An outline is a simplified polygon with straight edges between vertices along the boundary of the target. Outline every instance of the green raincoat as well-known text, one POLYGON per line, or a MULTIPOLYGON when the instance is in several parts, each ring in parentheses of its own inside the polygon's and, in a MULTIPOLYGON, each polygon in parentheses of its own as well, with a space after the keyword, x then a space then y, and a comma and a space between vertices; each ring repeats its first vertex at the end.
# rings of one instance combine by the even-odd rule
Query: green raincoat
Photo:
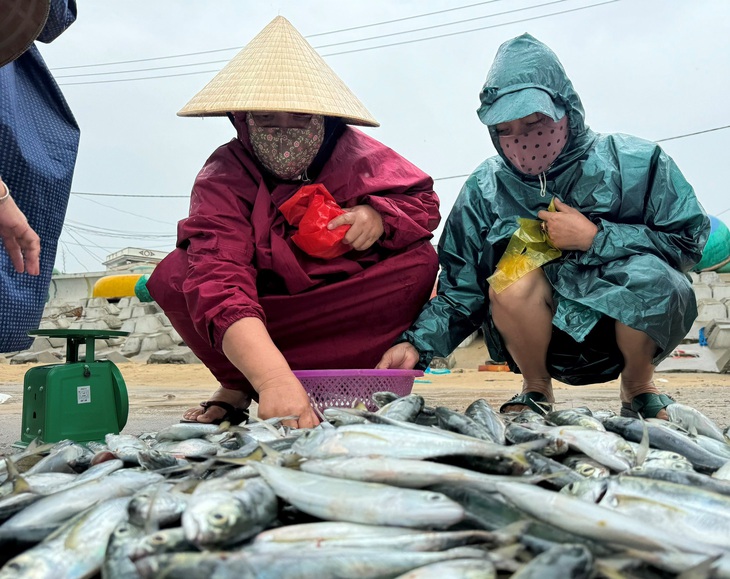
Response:
POLYGON ((626 134, 596 134, 585 125, 583 106, 555 53, 527 33, 501 45, 481 93, 481 118, 501 95, 531 87, 541 89, 566 110, 569 120, 569 141, 547 173, 547 193, 542 197, 538 178, 522 174, 503 156, 494 127, 488 128, 499 155, 485 160, 468 178, 448 218, 439 245, 441 271, 437 296, 428 303, 411 329, 402 336, 422 354, 418 365, 425 368, 433 356, 446 356, 482 324, 491 357, 517 370, 491 320, 487 282, 515 230, 518 217, 536 219, 539 211, 547 208, 553 196, 576 208, 598 226, 598 232, 589 251, 564 251, 560 258, 542 267, 553 288, 557 309, 553 321, 553 337, 548 354, 548 367, 553 377, 570 384, 588 384, 616 379, 624 364, 615 344, 612 318, 647 334, 659 345, 654 362, 663 360, 687 334, 697 314, 695 298, 687 272, 700 260, 709 231, 709 221, 694 192, 671 158, 656 144, 626 134))

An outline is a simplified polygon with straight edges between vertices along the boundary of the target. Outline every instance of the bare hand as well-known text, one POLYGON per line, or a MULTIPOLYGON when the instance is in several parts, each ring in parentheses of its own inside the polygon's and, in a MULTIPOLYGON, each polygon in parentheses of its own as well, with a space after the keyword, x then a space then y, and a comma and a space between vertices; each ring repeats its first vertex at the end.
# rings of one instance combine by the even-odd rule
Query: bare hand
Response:
POLYGON ((538 213, 538 218, 545 222, 544 230, 555 247, 562 250, 575 250, 586 251, 591 247, 594 238, 598 231, 598 227, 586 217, 576 209, 569 206, 555 197, 554 201, 557 212, 543 210, 538 213))
POLYGON ((419 353, 413 345, 407 342, 403 342, 393 346, 387 350, 376 367, 378 369, 413 369, 418 362, 420 357, 419 353))
POLYGON ((352 246, 353 249, 360 251, 368 249, 381 237, 384 231, 382 218, 376 210, 368 205, 360 205, 353 207, 344 209, 345 213, 333 219, 327 226, 330 231, 341 225, 351 225, 342 242, 352 246))
POLYGON ((300 382, 294 375, 290 374, 286 377, 281 377, 261 386, 258 390, 259 397, 258 418, 263 419, 288 416, 298 416, 298 419, 285 421, 281 424, 295 428, 312 428, 320 423, 311 405, 309 397, 300 382))
MULTIPOLYGON (((26 271, 31 275, 39 275, 40 271, 39 259, 40 255, 40 241, 39 237, 29 224, 25 216, 17 206, 13 199, 9 197, 0 206, 0 237, 15 269, 19 273, 26 271)), ((4 192, 5 187, 0 185, 0 191, 4 192)))

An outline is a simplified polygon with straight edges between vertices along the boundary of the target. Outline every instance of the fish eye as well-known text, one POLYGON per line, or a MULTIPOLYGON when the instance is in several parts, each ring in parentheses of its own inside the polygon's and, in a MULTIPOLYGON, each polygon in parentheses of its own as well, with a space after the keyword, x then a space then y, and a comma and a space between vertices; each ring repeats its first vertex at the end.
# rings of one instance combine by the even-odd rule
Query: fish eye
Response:
POLYGON ((214 523, 221 523, 226 521, 228 517, 224 514, 222 513, 216 512, 211 514, 211 518, 214 523))
POLYGON ((164 535, 160 534, 156 534, 151 537, 150 542, 154 544, 162 544, 166 541, 164 535))

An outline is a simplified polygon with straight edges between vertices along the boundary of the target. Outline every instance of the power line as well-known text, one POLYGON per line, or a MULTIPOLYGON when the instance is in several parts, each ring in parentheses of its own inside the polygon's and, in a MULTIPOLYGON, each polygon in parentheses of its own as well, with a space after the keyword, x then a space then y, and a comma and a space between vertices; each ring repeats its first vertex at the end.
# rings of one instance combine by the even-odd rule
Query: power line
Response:
POLYGON ((730 128, 730 125, 724 125, 726 126, 717 127, 700 131, 685 134, 672 137, 663 138, 655 141, 657 143, 669 141, 683 138, 697 135, 712 132, 730 128))
MULTIPOLYGON (((317 50, 338 46, 374 40, 440 28, 504 15, 543 7, 556 4, 563 3, 570 0, 552 0, 548 2, 486 15, 439 24, 403 31, 383 34, 359 39, 349 40, 313 47, 317 50)), ((127 70, 77 74, 56 76, 56 79, 72 78, 145 72, 199 66, 211 64, 220 64, 227 63, 229 60, 217 60, 196 63, 192 63, 127 70)), ((409 17, 401 20, 406 20, 414 17, 409 17)))
MULTIPOLYGON (((618 2, 622 0, 608 0, 598 3, 532 17, 515 20, 508 22, 485 26, 462 31, 449 33, 387 44, 361 48, 321 55, 324 57, 328 57, 354 53, 426 41, 460 35, 520 23, 556 16, 589 9, 618 2)), ((60 86, 73 86, 99 84, 168 78, 201 74, 217 73, 219 70, 205 70, 193 72, 130 78, 126 79, 115 79, 95 81, 87 81, 68 83, 59 83, 60 86)))
MULTIPOLYGON (((329 35, 361 29, 380 26, 397 22, 425 17, 443 13, 467 9, 482 5, 490 4, 503 0, 488 0, 483 2, 416 15, 385 21, 320 33, 306 35, 305 38, 310 38, 329 35)), ((206 54, 236 50, 241 50, 241 46, 208 50, 181 54, 113 62, 91 64, 60 67, 53 68, 52 71, 62 70, 105 66, 162 60, 206 54)))

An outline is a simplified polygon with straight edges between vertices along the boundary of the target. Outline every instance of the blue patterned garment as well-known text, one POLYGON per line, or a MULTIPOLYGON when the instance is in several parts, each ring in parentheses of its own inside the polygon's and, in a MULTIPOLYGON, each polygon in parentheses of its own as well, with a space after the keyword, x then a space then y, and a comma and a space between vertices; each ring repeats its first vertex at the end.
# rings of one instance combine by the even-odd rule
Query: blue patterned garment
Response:
MULTIPOLYGON (((6 252, 0 249, 0 353, 27 349, 33 341, 26 332, 38 328, 47 296, 58 244, 66 212, 79 142, 79 128, 60 90, 36 47, 32 46, 16 60, 0 68, 0 175, 9 187, 14 199, 41 240, 40 276, 16 273, 6 252)), ((52 0, 48 20, 37 40, 50 43, 76 20, 76 0, 52 0)))

